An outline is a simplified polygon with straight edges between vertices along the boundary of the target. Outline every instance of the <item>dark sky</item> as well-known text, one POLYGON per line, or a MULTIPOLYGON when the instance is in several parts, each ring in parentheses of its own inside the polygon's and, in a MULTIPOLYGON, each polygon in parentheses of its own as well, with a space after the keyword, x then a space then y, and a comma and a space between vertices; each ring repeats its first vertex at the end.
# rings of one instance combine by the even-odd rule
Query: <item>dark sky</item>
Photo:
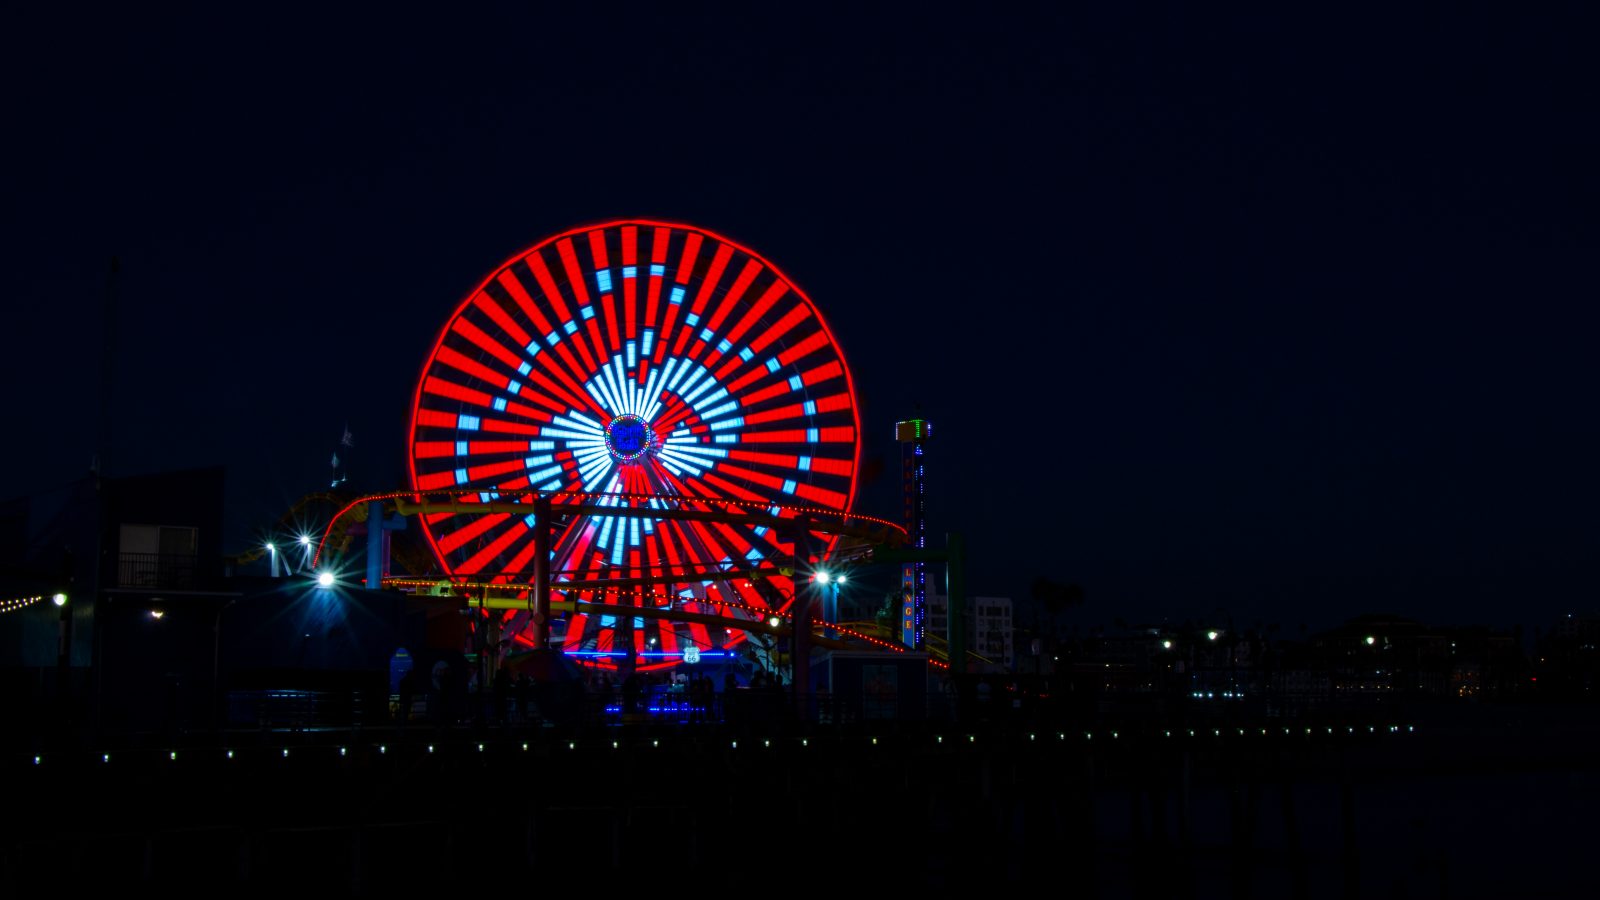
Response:
POLYGON ((425 355, 455 304, 505 258, 561 229, 626 216, 701 224, 763 253, 808 292, 830 320, 856 376, 868 456, 889 462, 889 474, 863 488, 862 511, 896 514, 894 422, 918 405, 935 422, 933 527, 969 535, 973 590, 1022 597, 1038 574, 1085 585, 1084 622, 1213 616, 1316 627, 1379 609, 1445 623, 1538 624, 1596 605, 1600 438, 1596 401, 1597 140, 1591 15, 1482 6, 1457 11, 1100 11, 832 14, 795 3, 712 17, 664 3, 638 15, 510 6, 466 15, 388 6, 375 15, 212 4, 193 10, 34 10, 11 17, 0 40, 8 145, 2 195, 8 423, 0 497, 39 491, 80 476, 94 454, 106 267, 120 256, 112 474, 221 463, 229 468, 233 550, 327 477, 328 458, 348 422, 355 483, 376 490, 401 483, 408 402, 425 355))

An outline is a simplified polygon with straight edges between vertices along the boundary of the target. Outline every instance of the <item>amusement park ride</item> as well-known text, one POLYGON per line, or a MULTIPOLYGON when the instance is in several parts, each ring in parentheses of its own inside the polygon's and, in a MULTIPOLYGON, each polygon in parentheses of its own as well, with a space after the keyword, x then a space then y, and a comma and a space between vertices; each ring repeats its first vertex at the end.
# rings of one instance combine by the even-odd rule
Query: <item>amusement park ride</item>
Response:
MULTIPOLYGON (((526 649, 552 648, 601 668, 660 669, 706 655, 731 656, 755 633, 790 640, 795 682, 803 685, 810 645, 890 653, 925 650, 895 629, 876 632, 821 620, 818 610, 830 575, 867 563, 951 563, 952 621, 958 613, 960 555, 926 550, 902 525, 853 513, 860 454, 860 419, 851 375, 834 337, 810 298, 762 256, 702 228, 632 219, 577 229, 550 237, 499 266, 456 307, 435 341, 416 388, 408 437, 411 490, 359 498, 333 515, 311 561, 316 570, 337 563, 358 519, 367 525, 367 585, 415 591, 443 587, 478 611, 486 626, 526 649), (381 535, 397 524, 394 514, 415 520, 435 557, 437 577, 388 577, 381 535)), ((921 585, 905 602, 922 603, 921 585)), ((958 640, 949 656, 966 658, 958 640)))

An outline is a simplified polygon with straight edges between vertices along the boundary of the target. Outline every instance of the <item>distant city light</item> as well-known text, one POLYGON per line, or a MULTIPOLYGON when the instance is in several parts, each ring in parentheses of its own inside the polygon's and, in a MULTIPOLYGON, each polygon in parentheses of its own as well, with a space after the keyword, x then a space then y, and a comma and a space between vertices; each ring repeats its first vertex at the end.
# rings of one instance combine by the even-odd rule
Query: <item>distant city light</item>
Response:
POLYGON ((1212 630, 1207 632, 1207 636, 1208 640, 1214 641, 1219 637, 1219 632, 1212 630))
POLYGON ((1170 640, 1163 640, 1161 643, 1163 649, 1171 649, 1173 646, 1173 642, 1170 640))
POLYGON ((164 611, 160 609, 152 609, 149 614, 152 619, 159 620, 164 616, 164 611))
POLYGON ((66 593, 57 593, 52 596, 52 603, 58 607, 62 607, 66 604, 68 599, 66 593))
POLYGON ((1367 636, 1365 639, 1365 643, 1370 646, 1376 644, 1376 638, 1373 636, 1367 636))
POLYGON ((768 624, 773 627, 777 627, 780 623, 781 620, 778 617, 774 616, 769 618, 768 624))

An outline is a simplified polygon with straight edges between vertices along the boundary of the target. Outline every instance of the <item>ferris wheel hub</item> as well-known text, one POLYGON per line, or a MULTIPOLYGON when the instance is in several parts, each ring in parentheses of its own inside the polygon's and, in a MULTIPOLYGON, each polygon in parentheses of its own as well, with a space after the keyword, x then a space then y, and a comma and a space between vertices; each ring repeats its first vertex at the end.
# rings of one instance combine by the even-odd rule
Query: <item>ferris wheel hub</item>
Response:
POLYGON ((612 457, 620 461, 632 461, 640 458, 653 446, 655 437, 653 430, 641 417, 633 414, 622 414, 612 419, 605 429, 605 443, 612 457))

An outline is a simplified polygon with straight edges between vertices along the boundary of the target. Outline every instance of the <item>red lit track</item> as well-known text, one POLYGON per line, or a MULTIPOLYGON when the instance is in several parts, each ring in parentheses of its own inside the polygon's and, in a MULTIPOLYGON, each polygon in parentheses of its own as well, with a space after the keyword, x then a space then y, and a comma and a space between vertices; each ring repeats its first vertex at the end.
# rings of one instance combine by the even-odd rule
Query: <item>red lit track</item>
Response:
MULTIPOLYGON (((571 492, 547 494, 531 491, 508 492, 493 501, 463 500, 454 491, 373 494, 349 502, 329 523, 312 562, 317 568, 332 541, 348 526, 347 520, 376 500, 405 515, 526 514, 542 501, 548 502, 553 526, 559 531, 575 519, 648 517, 659 522, 685 522, 766 527, 778 533, 802 531, 825 538, 848 536, 868 546, 898 546, 906 540, 903 528, 885 520, 812 507, 765 505, 748 501, 675 497, 625 497, 654 504, 620 504, 618 495, 571 492)), ((575 571, 552 570, 550 612, 567 614, 570 619, 624 615, 704 632, 711 648, 731 646, 742 640, 744 631, 786 635, 792 628, 786 602, 782 605, 725 600, 709 590, 703 595, 671 596, 660 588, 683 583, 742 586, 748 590, 780 581, 791 592, 797 563, 793 556, 773 555, 754 565, 692 568, 685 562, 625 576, 607 574, 579 580, 575 571)), ((537 585, 514 572, 450 577, 452 588, 477 608, 499 611, 505 621, 532 616, 537 585)), ((813 641, 827 647, 868 646, 899 651, 901 646, 845 626, 817 621, 813 641), (830 630, 841 638, 826 637, 830 630)), ((412 588, 434 585, 434 579, 386 578, 385 586, 412 588)))

